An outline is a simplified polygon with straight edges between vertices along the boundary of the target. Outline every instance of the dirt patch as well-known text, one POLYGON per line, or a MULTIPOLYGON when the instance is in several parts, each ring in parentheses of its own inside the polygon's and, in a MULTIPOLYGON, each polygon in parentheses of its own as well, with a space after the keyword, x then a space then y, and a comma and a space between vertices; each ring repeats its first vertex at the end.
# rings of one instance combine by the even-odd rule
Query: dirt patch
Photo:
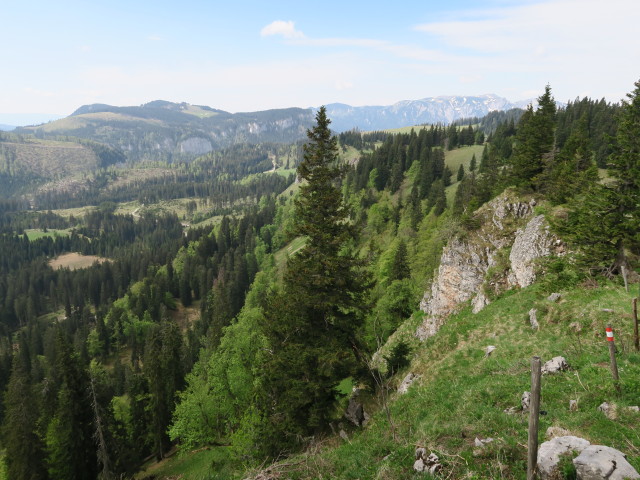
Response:
POLYGON ((73 270, 91 267, 95 262, 102 263, 110 260, 106 258, 97 256, 89 255, 86 256, 78 253, 67 253, 59 256, 48 263, 55 270, 66 268, 73 270))

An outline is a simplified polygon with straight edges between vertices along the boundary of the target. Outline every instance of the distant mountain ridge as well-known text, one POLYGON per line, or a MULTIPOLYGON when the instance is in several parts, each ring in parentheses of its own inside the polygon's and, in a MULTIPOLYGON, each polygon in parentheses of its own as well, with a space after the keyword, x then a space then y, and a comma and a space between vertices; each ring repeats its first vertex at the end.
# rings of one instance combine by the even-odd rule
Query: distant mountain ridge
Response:
POLYGON ((370 130, 381 130, 421 124, 448 124, 459 119, 473 117, 482 117, 493 111, 504 111, 516 108, 524 108, 533 101, 527 100, 514 103, 502 97, 492 94, 476 96, 447 96, 429 97, 418 100, 409 100, 401 101, 389 106, 369 106, 355 107, 343 104, 337 103, 327 105, 327 113, 332 122, 332 128, 337 131, 343 131, 355 128, 365 131, 370 130))
POLYGON ((83 105, 70 116, 63 119, 34 127, 19 128, 16 133, 32 133, 40 137, 68 136, 89 139, 122 150, 130 161, 151 160, 188 160, 215 150, 241 143, 292 142, 305 137, 306 130, 313 124, 313 114, 310 109, 292 108, 233 114, 210 107, 156 100, 143 105, 119 107, 103 104, 83 105))
MULTIPOLYGON (((314 123, 315 108, 290 108, 251 112, 231 113, 206 106, 157 100, 138 106, 114 106, 103 104, 84 105, 67 117, 41 125, 17 128, 15 133, 31 133, 41 138, 76 137, 99 142, 122 151, 129 161, 154 160, 188 160, 215 150, 241 143, 257 144, 266 142, 289 143, 306 138, 306 132, 314 123)), ((502 97, 491 94, 478 96, 442 96, 403 101, 387 106, 353 106, 336 103, 327 105, 327 113, 332 122, 332 130, 340 132, 356 128, 362 131, 381 130, 424 124, 448 124, 461 118, 482 117, 493 111, 503 111, 524 106, 531 101, 513 103, 502 97)))

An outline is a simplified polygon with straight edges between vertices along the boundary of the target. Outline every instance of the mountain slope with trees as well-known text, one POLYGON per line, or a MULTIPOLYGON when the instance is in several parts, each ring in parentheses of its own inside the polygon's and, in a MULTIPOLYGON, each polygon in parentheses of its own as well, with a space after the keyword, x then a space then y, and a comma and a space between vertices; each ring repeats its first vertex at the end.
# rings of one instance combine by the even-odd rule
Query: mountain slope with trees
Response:
MULTIPOLYGON (((616 285, 622 267, 635 271, 639 246, 634 235, 637 149, 639 83, 626 104, 619 106, 583 99, 558 110, 548 86, 539 100, 539 109, 529 108, 516 123, 512 117, 485 133, 472 126, 431 126, 401 134, 349 132, 334 139, 325 108, 319 111, 299 159, 295 147, 266 154, 258 147, 242 157, 234 149, 174 167, 197 185, 201 179, 209 189, 205 195, 186 193, 201 202, 220 189, 219 207, 239 206, 205 227, 187 228, 176 214, 115 214, 120 195, 127 199, 140 185, 113 192, 97 188, 107 201, 77 217, 49 212, 26 212, 22 198, 0 201, 0 239, 3 243, 0 271, 0 387, 6 392, 2 405, 2 447, 11 478, 113 478, 133 476, 145 461, 153 463, 149 475, 163 476, 180 461, 174 475, 245 478, 244 470, 286 457, 267 471, 285 478, 407 478, 416 444, 431 448, 446 458, 447 473, 456 476, 522 478, 524 417, 504 414, 526 388, 528 356, 566 351, 582 385, 569 374, 548 381, 549 416, 542 424, 563 426, 626 451, 635 466, 640 461, 634 416, 623 414, 615 422, 592 412, 597 401, 608 398, 596 332, 606 320, 599 308, 621 309, 631 298, 616 285), (564 231, 571 255, 549 259, 539 284, 514 292, 496 291, 495 302, 476 316, 466 309, 449 320, 435 337, 421 344, 413 335, 422 317, 417 304, 433 278, 444 244, 480 228, 476 209, 507 188, 534 199, 560 236, 564 231), (110 260, 79 270, 52 270, 48 263, 55 255, 71 251, 99 255, 110 260), (355 387, 370 418, 362 430, 345 427, 343 416, 355 387), (600 231, 582 209, 584 205, 601 205, 600 224, 610 218, 617 231, 604 249, 600 231), (391 400, 390 390, 410 368, 424 377, 406 396, 391 400), (573 418, 566 417, 561 406, 578 391, 584 408, 573 418), (534 305, 545 317, 537 334, 523 322, 534 305), (501 437, 488 449, 474 452, 473 435, 501 437), (22 231, 35 225, 56 230, 31 241, 22 231), (562 289, 565 300, 555 305, 545 299, 554 289, 562 289), (282 168, 290 161, 298 167, 299 183, 282 168), (486 343, 498 344, 499 350, 483 361, 486 343), (29 391, 34 401, 28 407, 16 400, 29 391), (166 463, 175 445, 186 455, 166 463), (569 323, 578 314, 582 330, 573 332, 569 323), (598 154, 605 155, 602 172, 597 170, 598 154)), ((615 398, 621 409, 637 399, 638 356, 625 348, 623 393, 615 398)), ((183 188, 178 174, 173 182, 149 183, 150 193, 183 188)), ((500 277, 498 264, 487 279, 500 277)))

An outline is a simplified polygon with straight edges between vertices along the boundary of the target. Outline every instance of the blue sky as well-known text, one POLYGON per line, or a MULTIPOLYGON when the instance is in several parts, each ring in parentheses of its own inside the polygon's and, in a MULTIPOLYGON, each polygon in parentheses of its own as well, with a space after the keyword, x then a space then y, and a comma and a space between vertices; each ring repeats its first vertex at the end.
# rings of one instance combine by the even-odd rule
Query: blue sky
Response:
POLYGON ((205 105, 233 112, 290 107, 305 107, 337 102, 359 105, 388 105, 402 100, 444 95, 475 95, 494 93, 514 101, 539 96, 548 82, 557 100, 564 101, 584 96, 618 102, 640 77, 640 44, 636 34, 640 3, 636 0, 563 0, 413 1, 391 2, 361 1, 242 1, 229 2, 188 0, 33 1, 5 2, 1 14, 0 123, 10 123, 11 115, 40 113, 67 115, 83 104, 137 105, 157 99, 205 105))

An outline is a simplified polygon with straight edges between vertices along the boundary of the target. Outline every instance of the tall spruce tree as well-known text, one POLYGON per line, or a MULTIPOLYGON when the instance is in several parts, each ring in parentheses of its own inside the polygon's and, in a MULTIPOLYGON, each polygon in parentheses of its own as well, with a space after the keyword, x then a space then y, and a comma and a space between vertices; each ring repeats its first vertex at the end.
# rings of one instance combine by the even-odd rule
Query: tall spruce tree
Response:
POLYGON ((295 221, 294 234, 306 238, 306 246, 288 260, 281 292, 271 295, 266 309, 263 330, 270 349, 262 373, 264 416, 272 454, 295 446, 301 438, 325 428, 335 408, 338 382, 358 371, 359 364, 358 331, 362 322, 363 294, 367 286, 358 260, 347 248, 354 234, 338 184, 345 170, 339 165, 336 139, 331 135, 326 110, 323 106, 316 115, 317 125, 307 133, 309 141, 304 147, 304 158, 298 169, 298 174, 304 182, 295 201, 295 221))
POLYGON ((545 156, 552 154, 555 141, 556 109, 555 101, 551 93, 551 88, 547 84, 544 94, 538 98, 538 109, 534 111, 531 104, 519 121, 516 137, 516 144, 512 158, 512 179, 515 184, 527 188, 538 188, 538 182, 537 177, 543 172, 545 156))

